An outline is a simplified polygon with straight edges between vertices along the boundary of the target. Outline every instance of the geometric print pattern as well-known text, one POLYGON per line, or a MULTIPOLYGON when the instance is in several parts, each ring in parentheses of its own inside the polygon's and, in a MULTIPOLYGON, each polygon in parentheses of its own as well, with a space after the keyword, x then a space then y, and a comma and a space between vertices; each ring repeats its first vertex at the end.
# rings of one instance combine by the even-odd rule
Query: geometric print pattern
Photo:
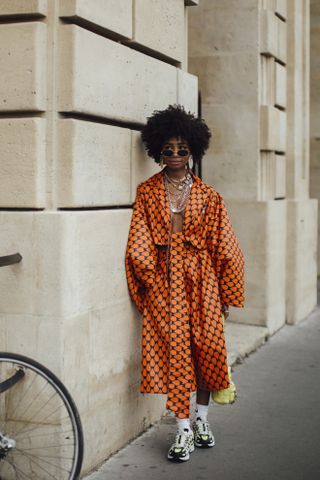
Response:
POLYGON ((163 170, 138 186, 130 227, 126 252, 125 264, 129 291, 132 299, 142 314, 141 361, 141 373, 140 392, 167 394, 166 408, 174 411, 177 418, 188 418, 190 414, 190 393, 198 388, 213 391, 228 388, 230 381, 228 374, 227 355, 223 324, 222 303, 239 307, 244 307, 244 258, 232 226, 222 197, 210 186, 205 184, 196 176, 192 174, 193 182, 189 199, 185 211, 182 231, 173 233, 170 228, 170 209, 164 186, 163 170), (168 250, 169 242, 169 270, 167 272, 168 250))

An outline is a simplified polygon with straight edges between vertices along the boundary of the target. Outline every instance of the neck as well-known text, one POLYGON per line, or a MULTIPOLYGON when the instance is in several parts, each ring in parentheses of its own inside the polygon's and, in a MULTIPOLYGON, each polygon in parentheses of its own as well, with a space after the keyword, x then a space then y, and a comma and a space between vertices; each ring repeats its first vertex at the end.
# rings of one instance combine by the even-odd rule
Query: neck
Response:
POLYGON ((188 170, 184 168, 182 169, 176 170, 172 170, 167 167, 166 168, 166 172, 168 176, 172 178, 177 180, 181 179, 185 176, 188 171, 188 170))

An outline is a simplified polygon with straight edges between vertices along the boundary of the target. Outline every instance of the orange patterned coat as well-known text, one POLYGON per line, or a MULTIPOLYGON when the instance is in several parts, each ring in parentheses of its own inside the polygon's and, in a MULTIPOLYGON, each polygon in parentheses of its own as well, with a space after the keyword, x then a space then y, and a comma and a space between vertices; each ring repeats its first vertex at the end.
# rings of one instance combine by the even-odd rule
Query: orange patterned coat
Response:
POLYGON ((194 175, 190 196, 186 207, 182 232, 171 233, 171 212, 164 185, 163 171, 154 175, 138 186, 136 200, 134 204, 126 253, 126 271, 129 290, 132 299, 143 316, 141 347, 141 375, 140 392, 167 394, 166 408, 172 410, 178 418, 188 418, 190 414, 190 392, 199 388, 212 391, 224 389, 229 386, 226 348, 221 307, 222 303, 238 307, 244 307, 244 258, 230 221, 224 201, 219 193, 194 175))

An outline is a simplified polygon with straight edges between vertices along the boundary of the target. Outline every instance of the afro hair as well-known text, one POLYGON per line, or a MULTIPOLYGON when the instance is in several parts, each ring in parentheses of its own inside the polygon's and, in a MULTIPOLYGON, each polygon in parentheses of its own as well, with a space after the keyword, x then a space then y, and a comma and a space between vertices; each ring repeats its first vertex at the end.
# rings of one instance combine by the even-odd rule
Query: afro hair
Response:
POLYGON ((194 161, 199 163, 209 145, 209 140, 211 136, 210 130, 206 124, 202 119, 197 117, 190 112, 186 112, 182 105, 170 105, 164 110, 154 111, 152 115, 147 118, 147 122, 141 132, 141 137, 149 156, 153 158, 158 163, 160 163, 161 150, 166 142, 173 137, 180 138, 187 142, 190 148, 194 161))

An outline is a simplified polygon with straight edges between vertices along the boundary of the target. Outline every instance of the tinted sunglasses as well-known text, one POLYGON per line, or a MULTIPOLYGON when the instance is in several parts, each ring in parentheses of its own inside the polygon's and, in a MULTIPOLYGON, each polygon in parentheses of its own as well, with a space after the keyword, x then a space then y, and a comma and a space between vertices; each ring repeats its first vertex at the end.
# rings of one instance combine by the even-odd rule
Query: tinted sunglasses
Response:
MULTIPOLYGON (((177 151, 177 155, 181 157, 184 157, 190 154, 189 150, 185 148, 179 148, 177 151)), ((171 157, 174 155, 174 151, 172 149, 166 148, 160 153, 164 156, 167 157, 171 157)))

